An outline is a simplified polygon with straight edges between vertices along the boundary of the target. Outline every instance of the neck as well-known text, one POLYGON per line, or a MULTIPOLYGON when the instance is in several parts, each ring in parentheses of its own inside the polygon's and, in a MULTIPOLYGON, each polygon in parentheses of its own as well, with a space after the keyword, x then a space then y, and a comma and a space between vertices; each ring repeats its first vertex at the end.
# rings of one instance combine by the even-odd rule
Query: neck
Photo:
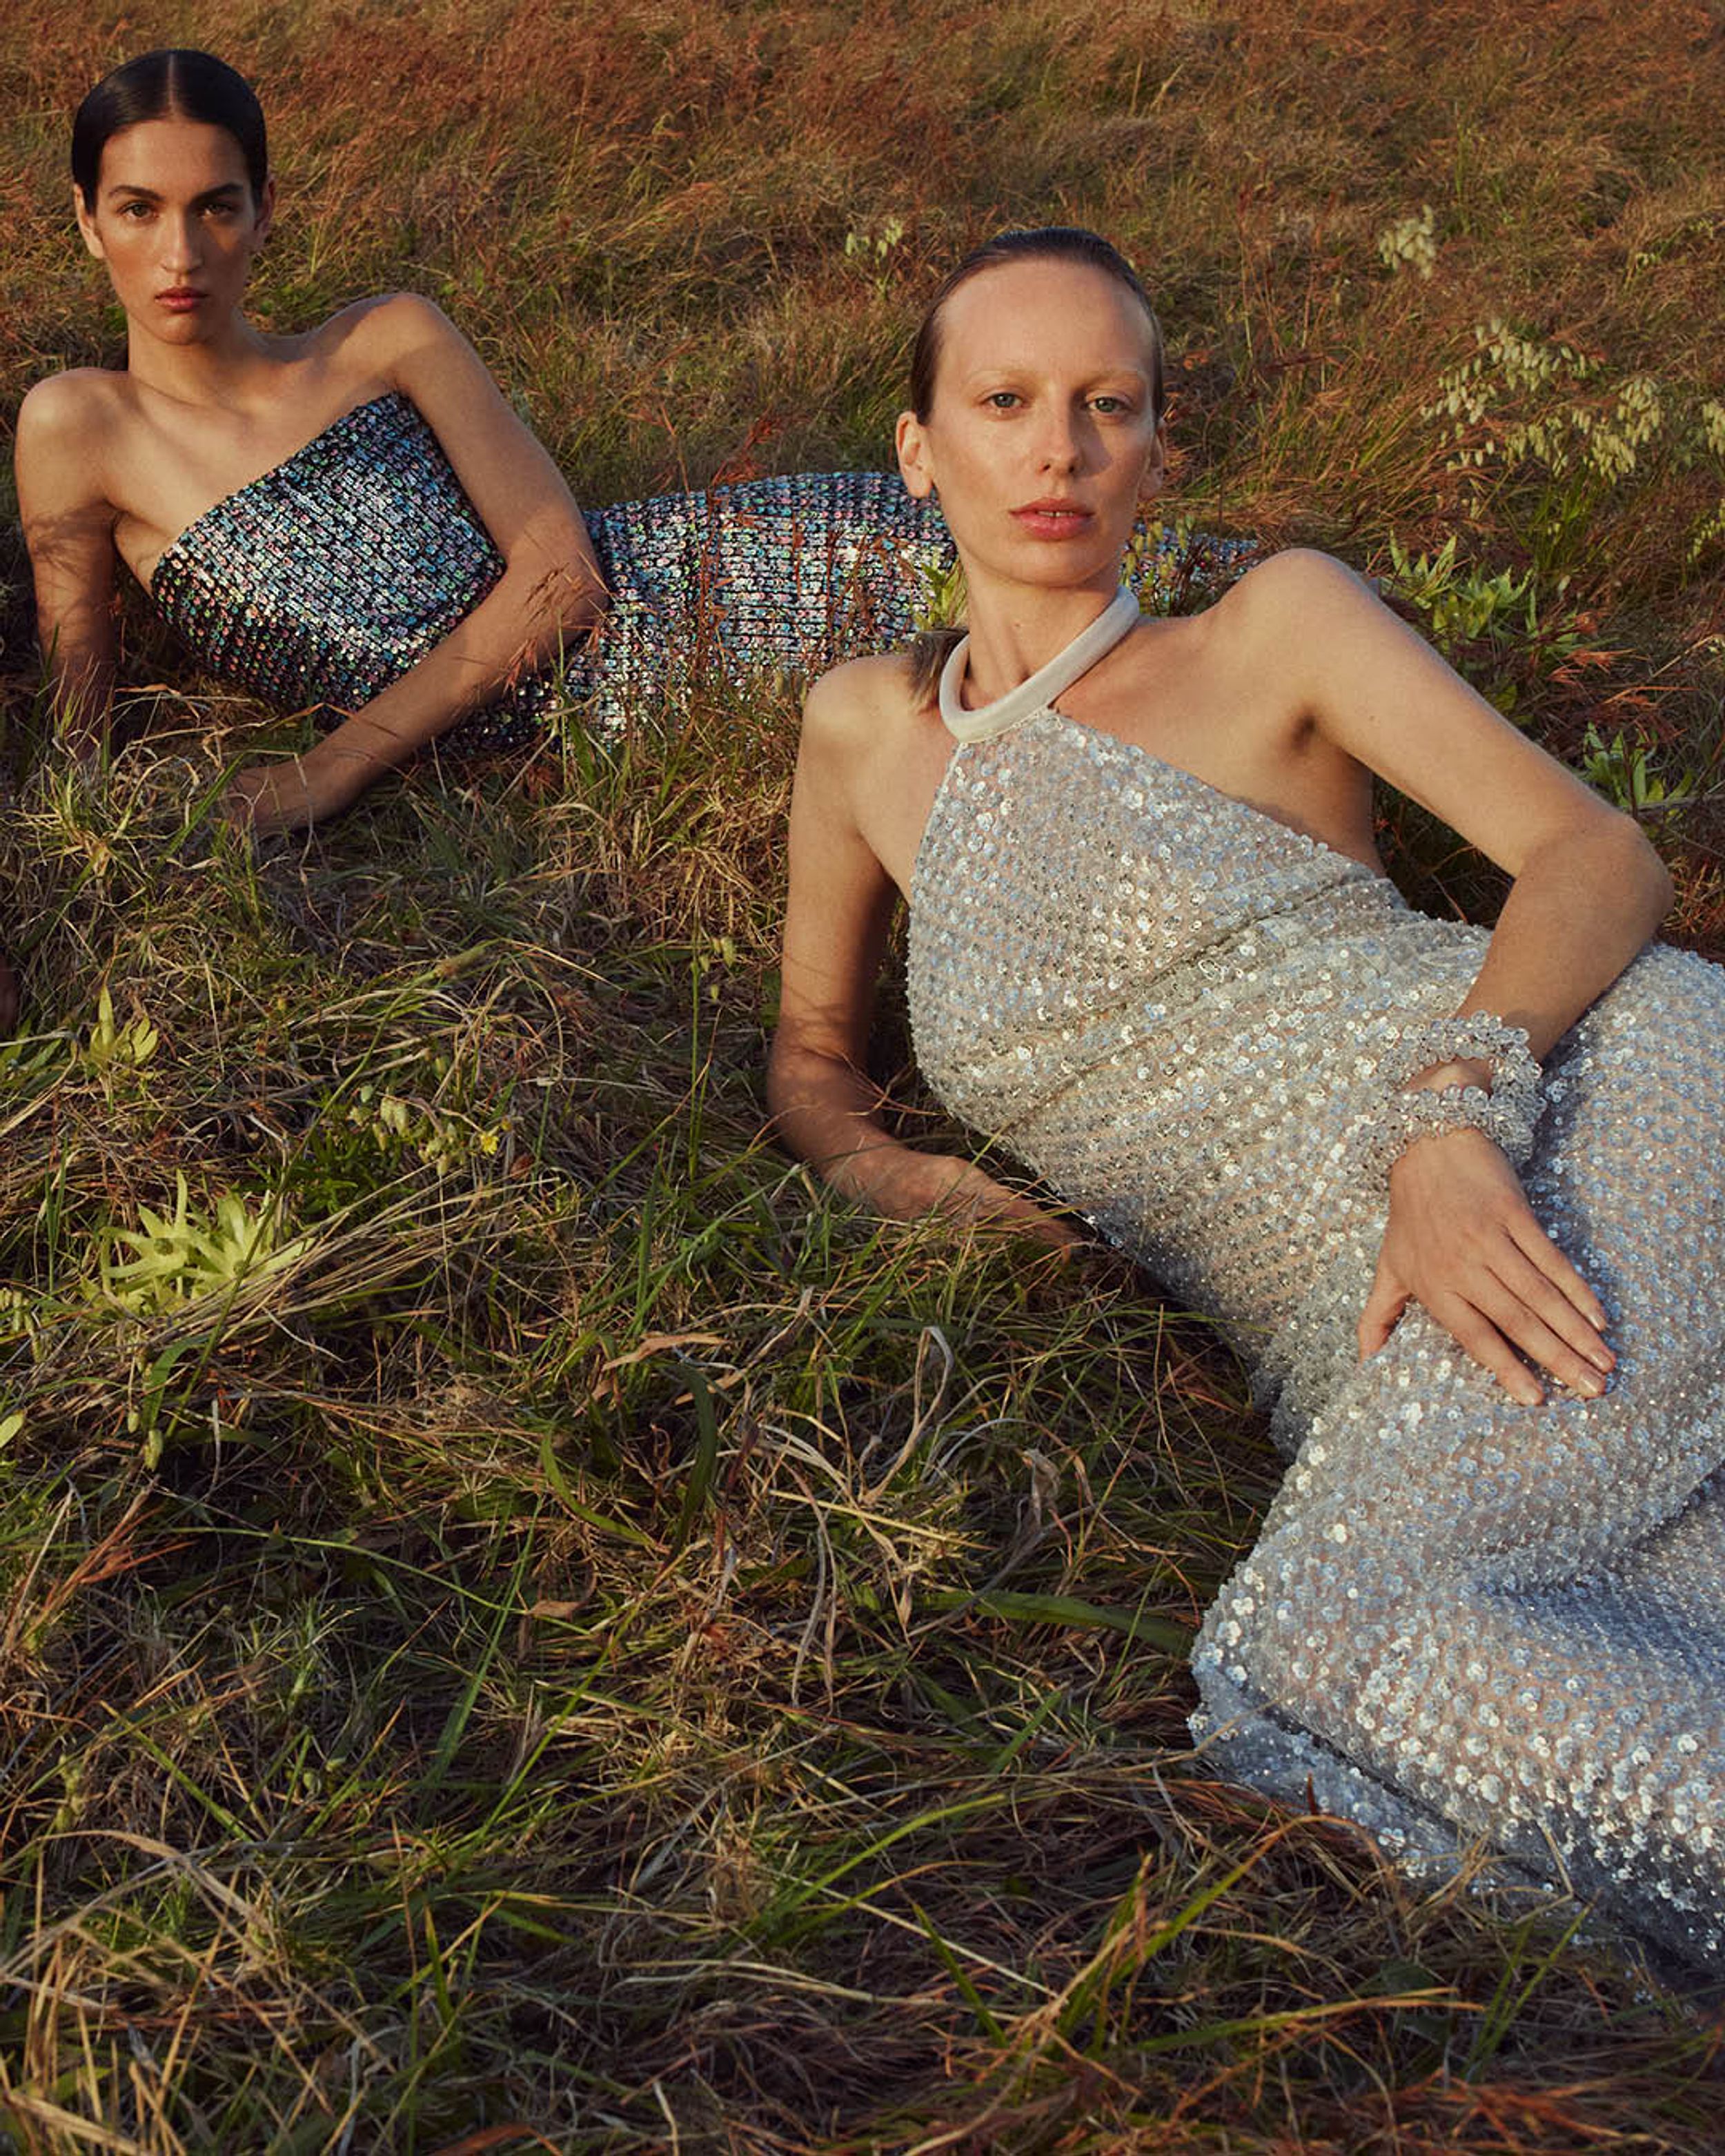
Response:
POLYGON ((963 694, 966 706, 974 707, 993 702, 1036 673, 1104 612, 1118 587, 1118 578, 1111 576, 1106 581, 1093 580, 1078 587, 1054 590, 1019 588, 998 593, 969 588, 968 665, 963 694))
POLYGON ((193 345, 171 346, 130 327, 127 343, 127 372, 141 384, 183 403, 232 403, 250 379, 268 363, 268 344, 263 334, 236 311, 217 335, 193 345))

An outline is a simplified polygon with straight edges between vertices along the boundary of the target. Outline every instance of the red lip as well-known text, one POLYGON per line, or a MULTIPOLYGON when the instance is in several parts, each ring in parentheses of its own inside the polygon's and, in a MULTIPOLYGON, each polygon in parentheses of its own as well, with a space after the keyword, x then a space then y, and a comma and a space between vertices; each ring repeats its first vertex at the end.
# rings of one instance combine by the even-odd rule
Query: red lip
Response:
POLYGON ((1075 537, 1086 530, 1094 513, 1085 506, 1063 498, 1046 497, 1023 505, 1010 511, 1014 521, 1034 536, 1055 540, 1075 537))
POLYGON ((202 289, 188 288, 171 288, 160 292, 156 296, 157 302, 172 309, 184 310, 201 305, 208 295, 202 289))

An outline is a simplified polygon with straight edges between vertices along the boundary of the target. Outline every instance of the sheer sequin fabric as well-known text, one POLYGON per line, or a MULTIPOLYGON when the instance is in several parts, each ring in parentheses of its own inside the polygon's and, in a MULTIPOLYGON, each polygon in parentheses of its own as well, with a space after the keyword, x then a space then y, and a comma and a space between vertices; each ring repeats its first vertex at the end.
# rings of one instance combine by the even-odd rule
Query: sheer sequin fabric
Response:
POLYGON ((1606 1395, 1520 1408, 1415 1306, 1381 1352, 1362 1365, 1354 1337, 1384 1228, 1382 1192, 1356 1168, 1401 1032, 1454 1011, 1482 962, 1484 932, 1418 915, 1375 873, 1171 766, 1045 707, 1002 735, 957 747, 918 855, 911 927, 909 992, 920 1065, 950 1108, 1014 1152, 1190 1305, 1216 1317, 1250 1363, 1291 1466, 1257 1544, 1211 1609, 1194 1654, 1204 1755, 1228 1777, 1356 1818, 1410 1861, 1443 1858, 1476 1835, 1694 1958, 1725 1960, 1725 1488, 1720 1132, 1725 1105, 1725 974, 1692 955, 1651 946, 1547 1059, 1544 1109, 1523 1180, 1534 1209, 1601 1295, 1619 1361, 1606 1395))
MULTIPOLYGON (((781 476, 588 511, 585 521, 612 599, 601 634, 548 673, 521 679, 444 738, 457 750, 522 746, 572 711, 583 731, 603 741, 657 713, 694 682, 781 674, 810 678, 842 658, 907 640, 953 553, 938 507, 911 499, 896 478, 880 472, 781 476)), ((355 408, 278 467, 216 504, 163 552, 149 592, 157 611, 203 667, 272 706, 336 725, 426 655, 483 598, 502 574, 503 562, 429 425, 407 398, 393 393, 355 408)), ((1226 571, 1240 542, 1177 543, 1167 536, 1142 550, 1137 582, 1148 604, 1164 608, 1226 571)))

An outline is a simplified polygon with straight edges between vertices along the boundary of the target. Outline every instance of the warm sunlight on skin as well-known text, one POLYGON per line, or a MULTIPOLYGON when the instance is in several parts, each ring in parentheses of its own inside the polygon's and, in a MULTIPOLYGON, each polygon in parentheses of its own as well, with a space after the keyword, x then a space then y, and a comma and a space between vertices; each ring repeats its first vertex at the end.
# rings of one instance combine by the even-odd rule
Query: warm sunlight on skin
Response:
MULTIPOLYGON (((991 268, 953 292, 942 311, 938 391, 927 420, 901 413, 896 435, 901 473, 913 494, 937 493, 947 522, 964 552, 972 596, 1009 597, 1011 610, 1048 649, 1059 648, 1117 588, 1122 550, 1137 511, 1161 486, 1164 455, 1153 409, 1153 356, 1145 311, 1117 281, 1087 264, 1033 259, 991 268), (1052 603, 1039 608, 1032 594, 1046 592, 1052 603)), ((970 671, 980 697, 999 692, 986 663, 994 654, 973 649, 970 671)))
MULTIPOLYGON (((1632 957, 1669 904, 1670 882, 1643 837, 1493 711, 1337 562, 1296 549, 1266 562, 1201 615, 1144 623, 1061 692, 1060 711, 1373 869, 1373 774, 1423 803, 1511 873, 1515 885, 1463 1010, 1502 1014, 1543 1054, 1632 957)), ((1096 618, 1114 592, 1135 508, 1163 477, 1147 317, 1128 289, 1091 264, 1036 257, 986 267, 946 297, 927 417, 901 416, 897 439, 907 485, 939 493, 967 574, 969 638, 957 694, 973 709, 1023 683, 1096 618)), ((1058 1240, 1065 1230, 965 1160, 924 1155, 888 1133, 863 1071, 886 927, 896 899, 908 898, 920 844, 951 753, 950 737, 899 660, 880 659, 829 674, 809 696, 793 806, 782 1001, 771 1092, 787 1139, 847 1190, 890 1212, 987 1214, 1058 1240)), ((1362 1355, 1381 1348, 1410 1298, 1419 1300, 1524 1403, 1543 1397, 1523 1354, 1575 1391, 1598 1394, 1614 1363, 1598 1298, 1537 1222, 1502 1153, 1471 1129, 1410 1148, 1395 1164, 1383 1259, 1358 1329, 1362 1355), (1492 1224, 1489 1264, 1467 1240, 1481 1219, 1492 1224), (1519 1283, 1513 1298, 1497 1292, 1499 1269, 1519 1283)), ((1491 1082, 1486 1066, 1440 1062, 1409 1081, 1425 1088, 1491 1082)))
MULTIPOLYGON (((1217 1326, 1094 1247, 1072 1262, 870 1217, 763 1146, 759 1043, 777 1010, 793 713, 778 682, 639 701, 620 758, 564 740, 531 762, 424 767, 300 847, 203 842, 219 767, 304 744, 151 629, 131 646, 111 768, 74 784, 64 732, 10 778, 0 942, 18 951, 27 1037, 7 1062, 0 1532, 7 1556, 7 2140, 50 2149, 351 2147, 670 2148, 1110 2149, 1700 2152, 1720 2141, 1717 1975, 1683 1990, 1470 1843, 1458 1878, 1402 1879, 1332 1815, 1223 1786, 1187 1727, 1194 1628, 1257 1533, 1284 1468, 1217 1326), (239 1204, 228 1286, 196 1307, 172 1296, 239 1204)), ((199 29, 260 78, 278 163, 275 223, 252 270, 259 329, 304 334, 404 280, 440 295, 591 503, 649 498, 727 472, 890 465, 907 332, 950 254, 1042 206, 1116 237, 1169 315, 1168 521, 1193 542, 1166 558, 1145 640, 1212 602, 1235 566, 1229 535, 1325 541, 1440 628, 1486 614, 1464 666, 1535 742, 1574 752, 1589 721, 1685 793, 1647 819, 1681 885, 1681 942, 1725 957, 1716 818, 1725 802, 1725 531, 1698 549, 1725 465, 1679 464, 1680 418, 1725 393, 1725 36, 1704 0, 1404 10, 1357 0, 1122 8, 522 5, 101 8, 24 0, 8 12, 13 98, 1 363, 11 392, 86 360, 64 429, 118 489, 126 325, 73 222, 52 121, 128 43, 199 29), (1467 447, 1655 383, 1666 421, 1620 482, 1553 476, 1536 458, 1461 470, 1444 399, 1460 375, 1491 406, 1467 447), (1586 377, 1512 375, 1476 335, 1500 311, 1538 363, 1579 340, 1586 377), (1430 198, 1433 275, 1376 244, 1430 198)), ((259 405, 243 441, 163 393, 150 400, 186 484, 128 490, 139 555, 335 414, 334 398, 259 405)), ((1505 882, 1429 814, 1391 806, 1380 833, 1408 895, 1452 918, 1491 919, 1505 882)), ((12 765, 44 726, 17 547, 3 705, 12 765)), ((1262 790, 1204 713, 1154 743, 1222 783, 1262 790)), ((973 1145, 919 1084, 886 1127, 933 1152, 973 1145)), ((898 1071, 911 1051, 896 969, 864 1074, 898 1071)), ((897 735, 869 805, 915 820, 897 735)), ((998 1147, 947 1171, 984 1222, 998 1147)), ((1625 1119, 1649 1108, 1645 1034, 1620 1061, 1625 1119)), ((1604 1452, 1600 1496, 1640 1496, 1643 1461, 1604 1452)), ((112 601, 111 512, 92 537, 92 604, 112 601)), ((1709 1189, 1660 1239, 1692 1250, 1709 1189)), ((1711 1102, 1724 1027, 1695 1043, 1711 1102)))
POLYGON ((601 609, 603 586, 583 521, 559 471, 510 405, 467 341, 431 303, 406 293, 354 301, 309 330, 279 335, 257 327, 243 311, 249 275, 275 215, 274 182, 254 193, 242 143, 225 126, 171 114, 121 126, 103 144, 93 204, 74 186, 74 205, 85 245, 104 267, 128 321, 126 367, 75 368, 38 382, 19 411, 16 457, 20 512, 35 578, 39 626, 62 740, 76 757, 94 760, 104 742, 117 668, 113 605, 116 557, 147 589, 163 552, 215 504, 270 472, 358 406, 391 393, 403 394, 426 422, 504 562, 504 573, 441 642, 298 757, 263 762, 234 775, 222 799, 228 819, 255 834, 307 827, 339 812, 524 669, 534 668, 591 629, 601 609))
POLYGON ((129 371, 148 370, 151 341, 178 347, 205 344, 223 352, 258 341, 239 313, 254 259, 270 229, 274 200, 273 182, 254 203, 243 153, 232 134, 216 126, 174 117, 142 121, 116 133, 104 147, 97 199, 92 211, 74 187, 74 208, 86 246, 105 264, 131 332, 129 371))

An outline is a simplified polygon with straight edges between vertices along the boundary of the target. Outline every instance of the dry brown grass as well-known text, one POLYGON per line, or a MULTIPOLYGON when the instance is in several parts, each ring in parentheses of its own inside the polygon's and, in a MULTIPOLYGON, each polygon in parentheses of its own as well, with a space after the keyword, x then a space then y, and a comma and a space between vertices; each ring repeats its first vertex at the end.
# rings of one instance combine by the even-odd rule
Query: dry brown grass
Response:
MULTIPOLYGON (((7 828, 33 1039, 0 1067, 0 1412, 24 1417, 0 1450, 0 2128, 20 2150, 784 2150, 1697 2152, 1720 2147, 1715 2021, 1512 1887, 1415 1891, 1349 1833, 1212 1785, 1186 1758, 1180 1644, 1260 1517, 1277 1472, 1229 1358, 1113 1259, 1027 1276, 1002 1252, 882 1231, 829 1204, 759 1137, 791 714, 784 701, 718 704, 581 786, 558 764, 416 776, 312 847, 250 863, 186 811, 249 722, 193 685, 94 793, 36 768, 7 828), (105 1300, 98 1262, 184 1174, 198 1219, 229 1194, 273 1224, 280 1266, 199 1300, 105 1300), (92 1048, 100 992, 161 1037, 142 1062, 92 1048)), ((1687 551, 1722 475, 1661 451, 1602 494, 1512 468, 1472 490, 1425 408, 1492 317, 1656 381, 1674 414, 1718 393, 1725 330, 1725 29, 1715 6, 1448 0, 1416 19, 1381 3, 742 8, 347 4, 92 14, 25 3, 0 30, 0 337, 8 406, 42 372, 114 353, 116 326, 69 234, 60 159, 65 112, 102 67, 153 40, 213 41, 258 76, 275 124, 285 208, 258 296, 284 326, 391 284, 430 291, 473 333, 589 499, 743 470, 880 459, 911 317, 939 266, 1000 223, 1069 217, 1112 232, 1162 293, 1175 364, 1180 506, 1202 524, 1321 540, 1373 570, 1461 538, 1452 598, 1536 569, 1537 633, 1490 607, 1452 645, 1471 674, 1563 748, 1621 729, 1700 798, 1657 826, 1681 874, 1681 933, 1718 947, 1725 911, 1714 803, 1725 687, 1723 549, 1687 551), (1378 236, 1430 204, 1434 274, 1387 266, 1378 236)), ((1434 904, 1482 902, 1478 870, 1407 816, 1399 866, 1434 904)), ((15 539, 3 631, 9 749, 31 738, 30 668, 15 539)))

